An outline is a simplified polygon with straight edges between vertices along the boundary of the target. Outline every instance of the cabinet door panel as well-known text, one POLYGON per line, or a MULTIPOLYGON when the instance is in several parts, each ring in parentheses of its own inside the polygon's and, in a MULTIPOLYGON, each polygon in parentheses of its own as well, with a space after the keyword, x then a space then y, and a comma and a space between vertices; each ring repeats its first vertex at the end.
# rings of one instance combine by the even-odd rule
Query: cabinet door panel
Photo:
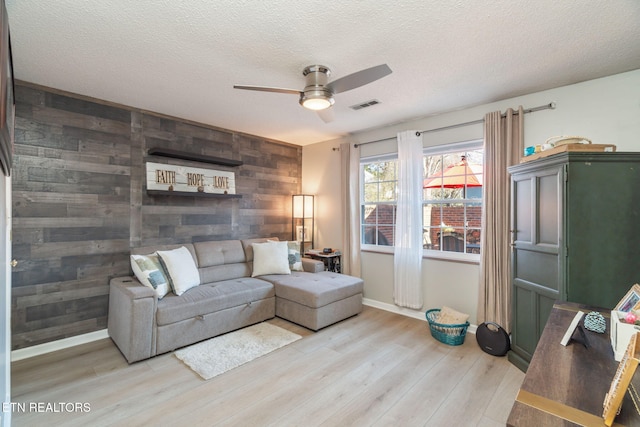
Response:
POLYGON ((537 333, 538 339, 540 338, 548 320, 554 304, 558 297, 557 295, 550 297, 546 295, 540 294, 538 296, 538 310, 539 316, 537 320, 537 333))
POLYGON ((514 241, 518 243, 522 243, 526 242, 532 244, 533 242, 532 235, 532 217, 533 211, 531 207, 533 186, 531 179, 528 177, 522 177, 525 179, 518 179, 513 181, 513 190, 514 208, 512 222, 512 228, 514 231, 514 241))
POLYGON ((514 305, 513 318, 514 316, 512 346, 514 351, 525 360, 530 361, 532 356, 549 316, 554 303, 558 298, 558 293, 554 291, 546 289, 540 289, 535 285, 517 281, 514 285, 514 293, 513 297, 514 305))
POLYGON ((513 290, 514 309, 513 312, 513 340, 512 345, 515 352, 528 361, 531 359, 538 339, 533 332, 536 328, 536 317, 535 312, 536 308, 535 299, 535 292, 519 286, 515 286, 513 290))
POLYGON ((538 178, 538 207, 537 223, 538 237, 538 243, 554 247, 558 247, 560 243, 560 224, 561 218, 559 209, 560 205, 559 195, 560 193, 558 173, 554 173, 551 175, 542 176, 538 178))
POLYGON ((558 291, 559 289, 559 266, 557 254, 516 249, 514 254, 513 275, 515 280, 521 280, 533 283, 541 287, 552 289, 558 291))

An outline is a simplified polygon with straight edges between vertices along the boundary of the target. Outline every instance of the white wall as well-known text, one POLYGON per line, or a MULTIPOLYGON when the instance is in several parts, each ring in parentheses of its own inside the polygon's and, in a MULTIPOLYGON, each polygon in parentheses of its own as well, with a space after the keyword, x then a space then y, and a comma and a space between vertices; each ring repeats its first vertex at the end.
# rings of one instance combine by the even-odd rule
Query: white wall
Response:
MULTIPOLYGON (((595 143, 616 145, 618 151, 640 151, 640 69, 625 73, 510 99, 358 133, 344 139, 324 142, 303 147, 302 172, 302 192, 317 194, 316 247, 340 247, 342 240, 340 190, 340 152, 332 150, 344 141, 363 142, 393 137, 400 131, 432 129, 480 119, 488 112, 521 106, 528 108, 555 102, 557 108, 525 115, 525 145, 541 144, 549 137, 559 135, 575 135, 589 138, 595 143)), ((423 272, 424 310, 447 305, 470 314, 472 323, 476 322, 479 269, 477 264, 460 263, 433 259, 423 259, 423 272)), ((365 284, 365 298, 392 307, 393 261, 391 255, 367 252, 362 254, 362 273, 365 284)), ((424 146, 436 145, 482 138, 483 126, 479 124, 455 129, 424 134, 424 146)), ((361 146, 361 156, 396 152, 395 140, 361 146)), ((416 311, 416 318, 422 314, 416 311)))
POLYGON ((337 149, 340 145, 340 141, 333 143, 329 141, 303 147, 302 164, 302 193, 315 195, 315 212, 316 218, 315 245, 318 249, 326 247, 339 248, 342 243, 342 231, 340 194, 341 190, 340 153, 337 149))

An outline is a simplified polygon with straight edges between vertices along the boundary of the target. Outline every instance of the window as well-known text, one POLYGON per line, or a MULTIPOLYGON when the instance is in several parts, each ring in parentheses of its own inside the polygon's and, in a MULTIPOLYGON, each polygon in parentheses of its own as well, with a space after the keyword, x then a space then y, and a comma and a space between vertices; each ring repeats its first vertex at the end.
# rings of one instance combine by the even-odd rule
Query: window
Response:
POLYGON ((483 151, 481 143, 464 148, 456 147, 456 151, 442 152, 431 150, 424 155, 425 177, 423 184, 423 248, 431 250, 480 254, 483 171, 483 151))
MULTIPOLYGON (((423 160, 424 169, 423 190, 423 248, 428 251, 453 252, 472 254, 480 254, 481 219, 482 215, 483 156, 482 140, 463 143, 425 149, 423 160)), ((362 244, 381 247, 394 245, 396 214, 397 186, 397 159, 392 157, 363 159, 361 165, 361 226, 362 244)))
POLYGON ((384 159, 367 162, 361 165, 362 186, 361 193, 361 227, 362 243, 381 246, 394 246, 394 240, 397 192, 397 159, 384 159))

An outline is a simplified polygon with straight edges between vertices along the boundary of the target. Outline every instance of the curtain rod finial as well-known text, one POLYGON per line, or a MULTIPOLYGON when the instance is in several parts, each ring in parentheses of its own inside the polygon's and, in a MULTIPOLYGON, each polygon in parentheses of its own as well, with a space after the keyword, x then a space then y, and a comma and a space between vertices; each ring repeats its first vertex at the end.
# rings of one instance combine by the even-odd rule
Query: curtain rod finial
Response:
POLYGON ((551 102, 549 105, 551 109, 555 109, 556 107, 556 102, 551 102))

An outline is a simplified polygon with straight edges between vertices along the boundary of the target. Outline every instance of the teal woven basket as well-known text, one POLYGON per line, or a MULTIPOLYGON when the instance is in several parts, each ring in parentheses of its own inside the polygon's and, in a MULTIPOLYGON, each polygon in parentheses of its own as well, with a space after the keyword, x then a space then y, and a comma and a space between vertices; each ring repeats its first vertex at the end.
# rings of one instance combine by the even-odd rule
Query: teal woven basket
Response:
POLYGON ((460 345, 464 343, 467 330, 470 325, 468 321, 464 324, 445 324, 437 323, 436 320, 441 309, 429 309, 425 314, 430 328, 431 334, 434 338, 443 343, 454 346, 460 345))

